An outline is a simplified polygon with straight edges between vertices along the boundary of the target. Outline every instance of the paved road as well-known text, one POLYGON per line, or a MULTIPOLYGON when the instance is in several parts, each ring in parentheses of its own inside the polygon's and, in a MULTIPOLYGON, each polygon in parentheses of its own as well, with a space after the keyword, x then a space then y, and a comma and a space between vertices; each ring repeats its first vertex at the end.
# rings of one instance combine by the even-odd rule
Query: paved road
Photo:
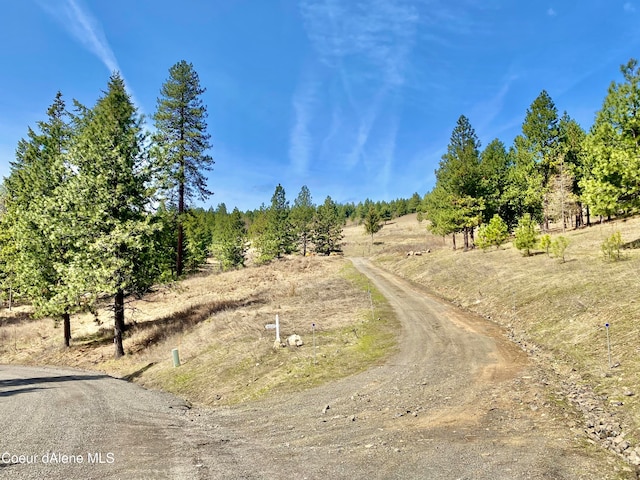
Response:
POLYGON ((0 448, 0 478, 117 478, 138 479, 316 478, 539 479, 614 478, 607 457, 594 448, 588 452, 580 446, 580 434, 570 431, 571 414, 549 403, 538 375, 522 352, 509 343, 496 326, 444 303, 415 286, 377 268, 363 259, 352 259, 355 266, 368 276, 389 300, 402 324, 399 352, 385 364, 337 382, 305 392, 229 408, 186 410, 182 401, 170 395, 147 391, 132 384, 93 373, 54 369, 0 366, 0 402, 3 427, 0 448), (61 463, 64 455, 83 464, 61 463), (57 454, 53 464, 50 453, 57 454))
POLYGON ((194 478, 191 458, 184 458, 172 454, 176 442, 181 441, 185 407, 183 401, 170 395, 147 391, 135 385, 103 375, 89 372, 51 368, 0 366, 0 417, 2 424, 2 436, 0 440, 0 478, 23 479, 118 478, 194 478))

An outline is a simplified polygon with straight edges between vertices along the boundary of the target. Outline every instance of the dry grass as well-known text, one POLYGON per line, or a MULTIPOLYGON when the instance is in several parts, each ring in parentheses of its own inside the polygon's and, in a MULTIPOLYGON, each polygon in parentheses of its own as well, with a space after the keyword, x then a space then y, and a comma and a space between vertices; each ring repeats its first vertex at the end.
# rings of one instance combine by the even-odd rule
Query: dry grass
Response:
POLYGON ((375 296, 377 321, 371 321, 370 301, 361 277, 348 260, 337 257, 291 257, 269 265, 219 274, 206 272, 173 285, 163 286, 142 299, 130 301, 126 314, 128 326, 124 344, 127 355, 119 360, 113 359, 112 314, 106 307, 99 311, 97 319, 89 313, 72 318, 72 348, 61 348, 62 330, 54 327, 53 320, 30 320, 26 307, 11 312, 3 311, 0 320, 0 363, 53 364, 100 370, 138 382, 146 386, 178 393, 195 402, 208 404, 233 403, 275 392, 297 390, 354 373, 380 360, 394 350, 393 316, 381 297, 375 296), (282 340, 293 333, 301 335, 306 345, 274 349, 274 330, 265 330, 265 325, 273 322, 279 314, 282 340), (172 348, 179 348, 182 365, 173 369, 171 354, 172 348), (317 346, 314 359, 313 344, 314 336, 317 346))
MULTIPOLYGON (((633 438, 640 440, 640 300, 637 295, 640 290, 640 218, 614 221, 562 234, 569 239, 565 264, 539 251, 531 257, 524 257, 509 243, 499 250, 452 251, 450 237, 444 246, 441 238, 425 238, 422 249, 431 248, 431 253, 418 257, 405 255, 410 250, 416 250, 416 239, 425 232, 425 225, 419 226, 414 216, 406 216, 383 228, 375 238, 374 257, 385 268, 428 286, 444 298, 492 319, 504 326, 532 350, 536 344, 550 354, 558 370, 589 384, 612 402, 623 401, 624 407, 615 407, 627 423, 633 438), (608 262, 604 260, 600 247, 603 240, 620 230, 625 247, 621 262, 608 262), (609 369, 605 323, 610 323, 612 363, 621 365, 609 369), (624 396, 629 390, 637 395, 624 396)), ((366 240, 361 227, 349 227, 345 230, 346 242, 359 249, 366 240)), ((557 230, 551 237, 561 234, 557 230)))

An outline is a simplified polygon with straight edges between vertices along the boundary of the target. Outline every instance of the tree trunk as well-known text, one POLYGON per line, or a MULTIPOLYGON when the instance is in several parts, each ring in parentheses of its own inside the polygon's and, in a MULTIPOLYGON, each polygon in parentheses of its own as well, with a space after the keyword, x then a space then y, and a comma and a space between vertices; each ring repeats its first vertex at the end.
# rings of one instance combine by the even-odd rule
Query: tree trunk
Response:
POLYGON ((124 292, 122 289, 118 289, 115 296, 114 303, 114 333, 115 355, 116 359, 124 356, 123 341, 123 333, 125 328, 124 307, 124 292))
POLYGON ((184 203, 185 189, 184 182, 181 182, 179 188, 178 215, 178 233, 176 259, 176 273, 179 278, 182 275, 183 271, 184 231, 183 228, 183 216, 185 204, 184 203))
POLYGON ((473 249, 475 248, 474 228, 475 227, 470 227, 470 248, 473 249))
POLYGON ((464 246, 463 251, 468 251, 469 247, 469 231, 468 227, 464 227, 463 232, 463 240, 464 246))
POLYGON ((587 226, 591 226, 590 217, 590 211, 589 206, 588 204, 586 208, 587 226))
POLYGON ((64 337, 64 346, 66 347, 70 347, 71 334, 70 325, 70 315, 67 311, 62 314, 63 323, 64 337))
POLYGON ((306 234, 303 234, 303 257, 306 257, 307 243, 307 238, 306 234))
POLYGON ((452 235, 453 243, 453 250, 456 250, 456 240, 455 231, 452 235))

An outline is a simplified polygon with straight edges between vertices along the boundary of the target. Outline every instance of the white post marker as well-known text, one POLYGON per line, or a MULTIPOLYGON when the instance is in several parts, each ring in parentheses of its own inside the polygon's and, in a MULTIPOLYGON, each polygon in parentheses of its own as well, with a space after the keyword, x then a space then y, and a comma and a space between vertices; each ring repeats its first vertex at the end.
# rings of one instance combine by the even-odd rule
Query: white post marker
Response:
POLYGON ((609 323, 605 323, 605 325, 607 337, 608 356, 609 366, 610 370, 612 368, 611 355, 611 348, 610 343, 609 328, 610 324, 609 323))
POLYGON ((280 315, 276 314, 275 326, 276 330, 276 342, 281 342, 280 335, 279 320, 279 316, 280 315))

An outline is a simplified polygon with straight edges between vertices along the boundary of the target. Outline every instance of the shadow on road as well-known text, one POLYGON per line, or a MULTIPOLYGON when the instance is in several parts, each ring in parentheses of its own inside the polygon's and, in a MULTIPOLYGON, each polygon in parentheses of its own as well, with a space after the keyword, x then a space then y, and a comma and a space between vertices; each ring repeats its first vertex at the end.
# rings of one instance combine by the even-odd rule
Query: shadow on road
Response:
MULTIPOLYGON (((107 378, 112 378, 107 375, 102 375, 99 374, 95 375, 69 375, 45 377, 21 378, 0 380, 0 389, 10 387, 15 387, 46 383, 52 383, 72 381, 97 380, 107 378)), ((0 396, 2 396, 4 392, 0 391, 0 396)))
POLYGON ((7 397, 23 393, 27 393, 39 390, 47 389, 46 388, 40 387, 27 387, 27 388, 11 390, 4 391, 0 391, 0 398, 5 397, 7 397))

